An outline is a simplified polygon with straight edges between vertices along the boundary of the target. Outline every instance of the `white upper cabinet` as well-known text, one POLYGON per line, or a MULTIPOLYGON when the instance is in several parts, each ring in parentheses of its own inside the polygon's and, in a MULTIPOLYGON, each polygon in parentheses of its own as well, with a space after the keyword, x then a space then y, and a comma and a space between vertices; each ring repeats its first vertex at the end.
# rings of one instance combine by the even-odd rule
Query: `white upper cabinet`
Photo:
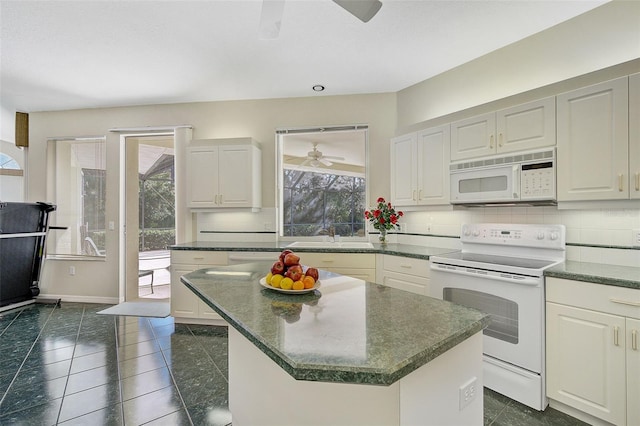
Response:
POLYGON ((391 139, 391 202, 398 206, 427 205, 440 205, 449 203, 449 145, 450 139, 449 126, 445 125, 428 129, 391 139))
MULTIPOLYGON (((557 193, 558 201, 616 200, 630 199, 629 182, 630 151, 629 146, 629 104, 628 77, 622 77, 617 79, 572 91, 557 96, 557 138, 558 184, 557 193)), ((638 163, 634 158, 633 163, 638 163)))
POLYGON ((416 205, 417 171, 417 160, 416 149, 417 133, 413 133, 400 136, 391 139, 390 156, 391 162, 390 166, 391 196, 391 202, 395 205, 399 206, 416 205))
POLYGON ((477 158, 505 153, 528 150, 555 145, 556 141, 555 114, 555 97, 551 97, 458 121, 451 124, 451 161, 477 158))
POLYGON ((187 157, 188 193, 187 199, 189 207, 193 209, 244 208, 261 208, 261 150, 258 144, 250 139, 243 138, 238 140, 194 140, 189 148, 187 157))
POLYGON ((629 76, 629 141, 629 177, 630 199, 640 199, 640 73, 629 76))

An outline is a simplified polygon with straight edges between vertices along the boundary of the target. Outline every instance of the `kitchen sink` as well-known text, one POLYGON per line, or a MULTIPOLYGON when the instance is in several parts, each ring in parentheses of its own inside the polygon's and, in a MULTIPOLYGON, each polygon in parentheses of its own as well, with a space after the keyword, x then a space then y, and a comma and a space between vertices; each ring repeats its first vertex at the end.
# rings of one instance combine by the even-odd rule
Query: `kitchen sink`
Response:
POLYGON ((373 244, 369 242, 332 242, 310 241, 297 241, 286 246, 289 248, 340 248, 363 249, 369 249, 373 248, 373 244))

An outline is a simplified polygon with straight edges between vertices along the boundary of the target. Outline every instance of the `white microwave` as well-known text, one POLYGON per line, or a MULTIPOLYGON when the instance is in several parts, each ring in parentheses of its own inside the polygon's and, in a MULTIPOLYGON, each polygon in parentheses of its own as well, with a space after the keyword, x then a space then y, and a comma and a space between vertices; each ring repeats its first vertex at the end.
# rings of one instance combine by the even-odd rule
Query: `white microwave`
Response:
POLYGON ((450 168, 450 200, 451 204, 472 205, 503 204, 521 203, 535 205, 556 205, 556 173, 555 148, 551 149, 518 153, 502 156, 489 157, 485 159, 451 163, 450 168))

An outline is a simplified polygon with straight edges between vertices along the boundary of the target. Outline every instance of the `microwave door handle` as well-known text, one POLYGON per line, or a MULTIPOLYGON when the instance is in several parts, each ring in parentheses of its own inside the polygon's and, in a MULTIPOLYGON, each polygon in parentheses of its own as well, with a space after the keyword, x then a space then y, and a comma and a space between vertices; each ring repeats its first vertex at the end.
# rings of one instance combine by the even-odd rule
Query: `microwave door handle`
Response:
POLYGON ((519 165, 513 165, 512 168, 512 185, 513 198, 517 200, 520 199, 521 183, 520 184, 521 170, 521 166, 519 165))

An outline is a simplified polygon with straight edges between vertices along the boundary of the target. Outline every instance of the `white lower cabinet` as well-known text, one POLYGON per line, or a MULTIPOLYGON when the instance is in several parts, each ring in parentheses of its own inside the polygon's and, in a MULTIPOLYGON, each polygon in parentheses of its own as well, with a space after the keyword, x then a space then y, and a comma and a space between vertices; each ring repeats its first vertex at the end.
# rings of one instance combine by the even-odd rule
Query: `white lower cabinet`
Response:
POLYGON ((199 269, 215 266, 220 266, 227 265, 227 252, 217 251, 203 251, 171 250, 171 314, 177 323, 199 323, 203 324, 212 323, 222 323, 223 319, 179 280, 181 276, 199 269))
MULTIPOLYGON (((616 425, 640 425, 640 350, 638 341, 640 332, 640 290, 553 278, 546 278, 547 301, 546 306, 547 335, 546 340, 546 379, 547 393, 551 406, 562 410, 569 406, 569 414, 577 415, 572 409, 616 425)), ((582 419, 594 423, 593 419, 588 416, 582 419)))
POLYGON ((346 253, 296 252, 300 257, 300 263, 306 266, 329 271, 375 283, 376 273, 376 254, 358 253, 346 253))
POLYGON ((378 273, 376 282, 394 288, 428 296, 429 290, 430 269, 428 260, 389 255, 378 255, 377 263, 378 267, 378 273))

